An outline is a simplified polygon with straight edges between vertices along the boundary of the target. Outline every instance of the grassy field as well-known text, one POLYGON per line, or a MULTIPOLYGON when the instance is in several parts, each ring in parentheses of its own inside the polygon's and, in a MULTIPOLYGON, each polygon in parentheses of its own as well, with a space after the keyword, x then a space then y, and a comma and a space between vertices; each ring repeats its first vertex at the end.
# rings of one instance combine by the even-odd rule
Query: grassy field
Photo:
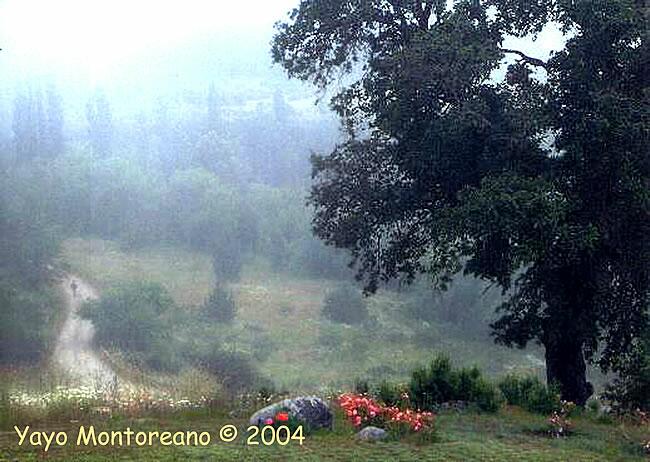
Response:
POLYGON ((333 431, 323 431, 307 436, 302 446, 294 441, 283 447, 276 444, 269 447, 245 445, 246 425, 245 420, 201 413, 152 418, 96 420, 91 423, 98 430, 123 430, 129 427, 135 431, 165 430, 174 431, 208 431, 212 436, 212 444, 204 447, 165 447, 155 444, 150 447, 76 447, 76 436, 80 423, 38 425, 33 429, 66 431, 69 436, 69 443, 63 447, 52 447, 46 454, 40 449, 32 447, 18 447, 18 438, 15 432, 4 432, 0 437, 0 460, 57 460, 92 461, 115 460, 157 460, 161 461, 192 460, 237 461, 241 460, 360 461, 604 461, 645 461, 639 442, 650 435, 642 433, 645 429, 620 423, 599 423, 588 416, 574 418, 576 433, 569 438, 555 439, 544 435, 545 422, 543 417, 532 415, 511 407, 495 415, 449 413, 437 416, 435 438, 423 442, 415 435, 398 440, 373 443, 357 441, 353 429, 338 416, 333 431), (230 444, 219 441, 218 431, 224 424, 236 424, 240 429, 240 437, 230 444))
POLYGON ((113 242, 96 239, 71 239, 63 243, 61 257, 63 266, 82 277, 101 291, 116 284, 134 280, 142 280, 160 283, 167 289, 179 305, 194 305, 202 303, 208 295, 213 282, 213 276, 210 260, 207 256, 168 247, 124 252, 113 242))
MULTIPOLYGON (((265 269, 263 263, 245 267, 241 280, 231 286, 238 304, 238 323, 240 331, 253 330, 260 333, 261 348, 271 353, 256 365, 281 388, 309 391, 351 386, 356 379, 383 380, 404 380, 415 366, 429 362, 436 352, 445 352, 460 365, 479 365, 486 374, 496 376, 515 370, 541 375, 540 352, 513 350, 494 345, 488 337, 470 339, 451 334, 439 326, 422 327, 420 323, 409 322, 401 314, 401 306, 404 302, 398 292, 384 291, 368 299, 370 313, 377 321, 372 328, 359 328, 330 323, 321 319, 320 312, 325 294, 335 285, 336 281, 298 278, 265 269)), ((63 245, 62 263, 101 290, 124 281, 139 279, 157 282, 163 285, 184 309, 196 308, 208 295, 215 281, 208 256, 172 248, 165 248, 123 251, 114 243, 100 240, 73 239, 63 245)), ((228 334, 233 348, 248 347, 241 342, 250 341, 250 336, 239 341, 234 334, 228 334)))
MULTIPOLYGON (((283 447, 248 446, 245 442, 247 416, 261 406, 222 397, 220 401, 194 411, 115 413, 109 417, 96 411, 98 403, 82 404, 70 397, 45 412, 2 413, 3 395, 0 389, 0 460, 17 461, 47 460, 66 461, 143 460, 169 461, 184 460, 237 461, 241 460, 364 461, 645 461, 640 442, 650 440, 649 428, 615 420, 600 420, 586 411, 572 419, 575 431, 569 438, 556 439, 549 436, 547 418, 509 406, 494 414, 444 412, 435 417, 435 437, 424 440, 417 435, 378 443, 359 442, 353 429, 337 410, 333 431, 323 431, 307 436, 302 446, 294 441, 283 447), (166 447, 155 444, 151 447, 76 447, 75 439, 80 425, 94 425, 97 430, 172 431, 210 431, 213 443, 205 447, 166 447), (69 444, 47 451, 27 445, 19 447, 17 434, 10 429, 14 424, 31 426, 33 430, 67 432, 69 444), (233 423, 240 429, 240 438, 227 444, 218 440, 218 428, 233 423)), ((436 352, 446 352, 460 365, 478 364, 488 375, 497 376, 516 369, 540 374, 539 352, 510 350, 490 344, 489 339, 467 339, 439 326, 420 326, 401 317, 401 294, 387 290, 368 300, 375 327, 353 328, 322 321, 320 311, 324 297, 335 281, 302 279, 265 270, 263 264, 249 265, 238 283, 231 285, 239 309, 237 322, 218 331, 212 325, 193 331, 198 335, 218 337, 233 347, 256 339, 250 336, 238 338, 243 332, 253 331, 267 354, 255 363, 277 386, 293 395, 308 391, 330 396, 340 390, 350 390, 355 379, 368 379, 375 384, 384 379, 404 381, 414 366, 429 362, 436 352), (427 336, 426 345, 419 336, 427 336)), ((65 242, 61 265, 103 290, 124 281, 139 279, 158 282, 167 288, 182 310, 195 310, 210 292, 214 278, 207 256, 171 248, 126 251, 107 241, 77 239, 65 242)), ((134 369, 114 351, 112 363, 130 382, 154 382, 158 388, 192 390, 203 396, 218 392, 218 380, 192 367, 173 377, 134 369)), ((46 390, 66 382, 56 371, 43 367, 39 372, 18 369, 2 376, 15 388, 46 390)))

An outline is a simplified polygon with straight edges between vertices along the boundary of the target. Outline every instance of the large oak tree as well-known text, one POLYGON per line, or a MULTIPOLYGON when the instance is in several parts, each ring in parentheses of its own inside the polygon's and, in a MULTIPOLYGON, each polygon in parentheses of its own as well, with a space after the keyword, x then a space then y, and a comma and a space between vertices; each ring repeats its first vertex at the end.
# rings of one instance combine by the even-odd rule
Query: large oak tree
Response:
POLYGON ((548 381, 559 383, 564 398, 583 404, 593 391, 586 379, 586 361, 595 360, 605 369, 621 371, 647 321, 650 256, 650 214, 647 8, 644 0, 302 0, 286 23, 279 23, 272 45, 274 59, 292 76, 336 93, 331 102, 344 123, 348 137, 330 155, 313 157, 314 179, 311 200, 315 207, 314 232, 331 245, 349 249, 369 292, 381 282, 400 277, 407 281, 424 272, 443 284, 460 269, 501 285, 507 298, 493 327, 497 342, 524 347, 531 340, 545 346, 548 381), (504 48, 504 37, 535 34, 552 21, 568 35, 566 46, 545 62, 520 50, 504 48), (501 81, 493 77, 506 55, 516 58, 501 81))

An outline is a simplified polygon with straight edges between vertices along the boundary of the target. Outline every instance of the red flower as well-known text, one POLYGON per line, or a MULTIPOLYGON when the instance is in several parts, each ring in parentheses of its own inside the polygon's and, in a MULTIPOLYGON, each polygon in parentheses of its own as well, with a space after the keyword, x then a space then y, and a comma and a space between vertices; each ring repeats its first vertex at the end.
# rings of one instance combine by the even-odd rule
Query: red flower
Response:
POLYGON ((433 428, 434 416, 431 412, 422 412, 419 410, 415 411, 411 409, 402 410, 395 406, 383 406, 368 397, 351 394, 342 394, 338 400, 339 404, 352 424, 358 427, 364 422, 376 422, 377 424, 393 422, 397 424, 404 423, 409 426, 412 430, 418 432, 425 428, 433 428))
POLYGON ((276 415, 276 420, 284 422, 286 422, 289 420, 289 416, 287 412, 281 412, 276 415))

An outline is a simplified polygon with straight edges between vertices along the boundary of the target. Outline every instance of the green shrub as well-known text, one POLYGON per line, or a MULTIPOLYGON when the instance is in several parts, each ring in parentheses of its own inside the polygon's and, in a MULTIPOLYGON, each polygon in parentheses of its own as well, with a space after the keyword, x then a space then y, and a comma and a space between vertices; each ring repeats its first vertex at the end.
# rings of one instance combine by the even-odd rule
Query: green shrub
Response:
POLYGON ((500 409, 504 402, 503 397, 498 388, 491 382, 482 377, 478 377, 473 386, 469 401, 475 403, 482 411, 494 413, 500 409))
POLYGON ((432 362, 428 368, 421 368, 413 371, 409 387, 411 399, 419 409, 434 409, 437 404, 449 401, 467 401, 475 404, 482 410, 488 412, 496 412, 502 404, 502 398, 497 388, 490 382, 483 378, 479 370, 474 368, 454 370, 448 357, 438 356, 432 362))
POLYGON ((223 287, 221 284, 217 284, 204 304, 203 310, 209 318, 218 322, 231 323, 235 318, 237 310, 236 304, 231 292, 223 287))
POLYGON ((270 382, 260 375, 258 371, 251 361, 250 356, 240 352, 226 351, 220 348, 214 348, 210 353, 196 359, 206 370, 217 376, 226 390, 232 392, 237 392, 247 390, 249 391, 271 386, 270 382))
POLYGON ((368 312, 366 304, 360 291, 349 285, 342 285, 329 293, 326 297, 322 311, 324 317, 334 322, 343 323, 353 325, 362 323, 368 319, 368 312))
POLYGON ((135 358, 141 358, 150 366, 156 369, 172 369, 176 367, 172 354, 175 350, 173 342, 170 314, 175 308, 175 304, 163 287, 158 284, 142 282, 130 282, 107 291, 100 300, 84 304, 79 314, 93 323, 96 331, 95 338, 98 344, 104 347, 114 347, 129 353, 135 353, 135 358))
POLYGON ((616 408, 622 411, 631 411, 638 409, 646 412, 650 411, 650 324, 636 341, 634 348, 629 354, 619 358, 619 364, 617 368, 618 376, 612 383, 607 386, 605 393, 605 398, 611 401, 616 408))
POLYGON ((393 384, 387 381, 382 381, 376 391, 376 396, 379 401, 388 406, 396 406, 400 408, 407 408, 411 407, 411 401, 408 392, 408 386, 403 384, 393 384))
POLYGON ((433 405, 455 399, 456 383, 456 376, 453 372, 449 358, 442 356, 438 356, 432 362, 429 368, 421 368, 413 371, 410 384, 411 395, 417 406, 422 409, 430 409, 433 405))
POLYGON ((377 393, 377 398, 387 406, 393 406, 397 405, 400 400, 400 392, 397 386, 386 381, 382 381, 379 386, 377 393))
POLYGON ((54 347, 54 337, 53 322, 56 311, 53 307, 58 306, 57 301, 50 293, 43 291, 27 291, 20 288, 12 288, 2 285, 0 289, 0 363, 36 362, 43 358, 46 352, 54 347))
POLYGON ((475 367, 470 368, 465 368, 461 369, 455 373, 456 377, 453 379, 455 390, 456 400, 473 401, 477 394, 483 393, 477 389, 483 385, 478 383, 483 380, 481 376, 481 372, 475 367))
POLYGON ((550 388, 541 382, 539 378, 532 376, 521 377, 516 375, 507 375, 497 384, 508 404, 519 406, 531 412, 543 414, 548 414, 560 408, 560 397, 558 391, 553 387, 550 388))

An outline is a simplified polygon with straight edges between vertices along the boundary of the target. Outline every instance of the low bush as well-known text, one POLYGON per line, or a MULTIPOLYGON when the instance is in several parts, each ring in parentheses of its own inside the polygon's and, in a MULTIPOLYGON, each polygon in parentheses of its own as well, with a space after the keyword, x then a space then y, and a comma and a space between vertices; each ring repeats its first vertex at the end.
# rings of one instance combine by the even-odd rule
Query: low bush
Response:
POLYGON ((402 384, 393 384, 387 381, 382 381, 376 391, 376 398, 387 406, 396 406, 402 408, 410 406, 411 402, 410 403, 408 385, 402 384))
POLYGON ((328 293, 323 306, 322 313, 323 317, 331 321, 353 325, 362 323, 368 319, 368 310, 364 299, 359 290, 352 286, 346 284, 340 286, 328 293))
POLYGON ((436 404, 456 399, 456 378, 452 371, 451 361, 448 358, 439 356, 433 360, 429 368, 423 368, 413 371, 410 383, 410 389, 412 397, 420 408, 430 408, 436 404))
POLYGON ((482 377, 478 377, 470 390, 468 401, 475 403, 481 410, 492 413, 496 412, 500 409, 504 402, 503 397, 495 385, 482 377))
POLYGON ((531 412, 543 414, 549 414, 561 408, 559 391, 553 387, 549 388, 536 377, 532 376, 527 376, 507 375, 497 384, 508 404, 519 406, 531 412))
POLYGON ((116 348, 131 354, 134 359, 141 359, 150 367, 160 370, 176 369, 179 363, 174 360, 174 341, 170 316, 176 305, 163 287, 158 284, 143 282, 130 282, 116 287, 106 292, 100 300, 87 303, 81 309, 79 313, 81 317, 88 319, 93 323, 96 331, 95 339, 98 344, 106 348, 116 348))
POLYGON ((400 400, 400 396, 401 396, 399 388, 397 386, 386 381, 382 381, 379 386, 377 392, 377 398, 386 405, 391 406, 397 405, 400 400))
POLYGON ((650 412, 650 326, 638 340, 635 351, 627 357, 621 359, 621 364, 619 376, 607 388, 605 394, 605 398, 611 401, 616 408, 621 411, 628 412, 638 409, 650 412))
POLYGON ((457 370, 453 368, 449 359, 444 356, 438 356, 432 362, 428 368, 421 368, 413 371, 409 387, 411 400, 419 409, 435 409, 438 404, 451 401, 465 401, 476 404, 482 410, 488 412, 496 412, 500 407, 503 401, 498 389, 490 382, 485 379, 477 368, 461 369, 457 370))
POLYGON ((236 392, 259 389, 261 387, 268 387, 271 385, 269 381, 260 375, 256 367, 252 364, 250 356, 240 352, 226 351, 219 348, 214 348, 212 353, 197 359, 197 362, 203 366, 207 371, 215 375, 220 381, 226 391, 232 392, 236 392))

